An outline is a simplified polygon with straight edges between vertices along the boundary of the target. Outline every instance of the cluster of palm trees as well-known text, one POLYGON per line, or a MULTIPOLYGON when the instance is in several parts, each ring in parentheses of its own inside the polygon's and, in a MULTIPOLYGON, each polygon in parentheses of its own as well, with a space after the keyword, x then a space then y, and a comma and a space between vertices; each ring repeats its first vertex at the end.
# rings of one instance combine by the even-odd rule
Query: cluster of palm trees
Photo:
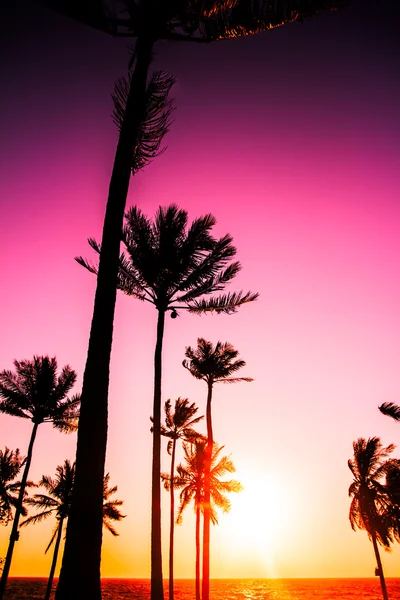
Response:
MULTIPOLYGON (((373 545, 377 566, 375 572, 380 578, 383 600, 388 600, 388 594, 378 544, 389 550, 394 542, 400 542, 400 459, 388 458, 396 447, 392 444, 384 448, 379 437, 373 437, 368 439, 360 438, 353 443, 354 457, 347 462, 353 476, 353 481, 349 488, 349 495, 352 499, 349 514, 350 523, 353 530, 360 529, 366 530, 367 534, 373 545)), ((378 408, 382 413, 400 421, 400 407, 392 403, 384 403, 378 408)))
MULTIPOLYGON (((162 0, 88 0, 43 0, 46 5, 84 24, 116 37, 134 37, 136 41, 130 63, 130 77, 118 84, 114 94, 115 110, 114 117, 119 127, 119 137, 109 189, 101 246, 92 244, 100 254, 93 316, 82 391, 76 463, 76 477, 60 578, 56 600, 101 600, 100 569, 101 554, 102 490, 107 439, 108 387, 117 280, 124 291, 128 290, 142 300, 153 302, 158 310, 157 346, 155 356, 154 421, 153 432, 151 600, 163 600, 161 557, 160 504, 161 356, 164 316, 171 309, 171 317, 177 314, 172 302, 179 301, 193 312, 207 310, 224 311, 231 301, 244 300, 239 297, 222 297, 209 305, 199 298, 202 286, 206 294, 222 285, 233 276, 232 271, 226 273, 227 280, 219 279, 216 273, 196 273, 195 296, 191 295, 193 279, 190 274, 191 264, 185 264, 187 276, 182 279, 180 287, 171 286, 166 292, 166 282, 156 280, 153 273, 145 268, 147 278, 137 278, 145 266, 143 260, 138 264, 133 263, 131 272, 122 268, 119 251, 130 176, 155 156, 159 151, 161 141, 170 124, 170 106, 167 98, 172 79, 167 73, 148 77, 154 48, 160 40, 201 44, 251 35, 309 17, 344 4, 349 0, 280 0, 273 2, 266 0, 162 0)), ((183 264, 174 266, 184 275, 183 264)), ((127 237, 127 241, 135 244, 140 240, 127 237)), ((208 443, 208 465, 212 447, 208 443)), ((148 249, 152 258, 154 253, 150 243, 148 249)))
MULTIPOLYGON (((44 475, 37 485, 28 480, 34 445, 39 425, 45 423, 52 423, 53 427, 65 433, 76 431, 78 425, 80 397, 76 394, 69 399, 68 394, 76 382, 76 374, 69 365, 65 366, 57 376, 57 358, 34 356, 32 360, 14 361, 15 373, 4 369, 0 374, 0 412, 10 415, 32 420, 33 426, 26 457, 21 456, 20 450, 0 449, 0 523, 5 526, 12 520, 12 526, 8 548, 3 567, 0 591, 0 596, 3 596, 11 564, 15 543, 19 538, 18 527, 39 522, 55 513, 57 524, 45 552, 55 543, 54 552, 45 596, 45 600, 49 600, 52 586, 63 529, 69 515, 75 475, 75 465, 66 460, 62 466, 57 466, 55 479, 44 475), (27 488, 44 487, 48 494, 35 494, 29 498, 27 488), (21 516, 26 517, 29 505, 42 510, 19 523, 21 516), (21 481, 16 479, 23 468, 21 481)), ((122 504, 122 500, 109 500, 110 495, 117 491, 117 487, 109 488, 109 473, 103 479, 103 525, 114 535, 118 535, 109 521, 120 520, 124 517, 117 508, 122 504)))
POLYGON ((192 428, 204 417, 196 417, 197 408, 186 399, 178 398, 175 402, 175 411, 172 412, 170 399, 165 404, 165 425, 161 425, 161 435, 169 438, 167 450, 171 455, 171 469, 169 474, 161 473, 161 478, 170 494, 170 541, 169 564, 169 599, 174 599, 173 560, 175 511, 174 506, 174 489, 180 489, 180 504, 176 521, 181 522, 183 511, 193 498, 196 517, 196 563, 195 572, 196 600, 200 600, 200 519, 203 514, 202 595, 203 600, 209 598, 210 562, 210 523, 218 523, 216 508, 220 508, 227 512, 231 506, 224 493, 241 491, 241 484, 236 480, 221 481, 220 477, 235 470, 230 457, 219 457, 223 447, 219 447, 214 440, 211 409, 214 383, 234 383, 242 381, 253 381, 248 377, 237 377, 231 376, 246 365, 244 360, 238 358, 238 351, 229 343, 217 342, 216 346, 203 338, 199 338, 195 349, 187 346, 185 354, 187 358, 183 361, 183 365, 196 379, 203 380, 207 386, 206 413, 207 435, 203 436, 192 428), (177 466, 175 476, 175 462, 176 442, 183 439, 184 463, 177 466))
MULTIPOLYGON (((149 76, 154 47, 159 40, 205 43, 251 35, 309 17, 344 4, 349 0, 278 0, 274 2, 267 0, 120 0, 43 0, 46 5, 91 27, 116 37, 132 36, 136 41, 131 60, 129 79, 118 82, 114 92, 114 119, 119 128, 119 137, 109 189, 101 246, 92 240, 91 245, 100 255, 98 268, 80 261, 97 274, 97 284, 87 358, 83 381, 77 446, 75 479, 62 566, 56 600, 101 600, 100 570, 103 514, 103 484, 107 437, 109 371, 117 287, 141 300, 152 302, 158 310, 157 339, 155 358, 153 430, 151 584, 151 600, 163 600, 161 555, 160 469, 161 409, 161 359, 165 314, 170 311, 173 318, 181 308, 196 313, 210 311, 231 313, 241 304, 256 299, 254 294, 227 294, 205 300, 204 296, 221 290, 237 273, 239 263, 225 264, 234 254, 230 236, 215 241, 208 233, 215 221, 210 215, 195 221, 185 236, 186 215, 175 207, 159 212, 154 225, 136 208, 127 213, 128 227, 122 228, 130 177, 160 152, 160 144, 170 125, 171 105, 167 97, 174 79, 169 74, 159 73, 149 76), (128 258, 119 255, 121 238, 125 242, 128 258)), ((207 444, 205 448, 204 539, 209 538, 212 452, 213 436, 210 415, 207 411, 207 444)), ((23 492, 30 463, 31 446, 28 453, 14 520, 15 534, 22 507, 23 492)), ((212 385, 207 377, 202 377, 207 383, 211 406, 212 385)), ((203 583, 203 600, 208 600, 207 583, 203 583)), ((4 572, 8 574, 9 562, 7 557, 4 572)), ((203 568, 209 570, 208 561, 205 557, 203 568)), ((33 442, 38 422, 34 420, 33 442)))

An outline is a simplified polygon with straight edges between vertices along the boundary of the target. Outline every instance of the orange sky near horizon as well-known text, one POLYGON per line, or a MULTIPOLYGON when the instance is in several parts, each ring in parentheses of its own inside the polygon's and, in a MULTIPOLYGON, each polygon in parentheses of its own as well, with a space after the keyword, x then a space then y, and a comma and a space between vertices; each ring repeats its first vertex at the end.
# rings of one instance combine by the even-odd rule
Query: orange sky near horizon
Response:
MULTIPOLYGON (((374 552, 365 532, 352 532, 348 521, 351 445, 358 437, 380 436, 384 445, 400 443, 400 425, 379 413, 377 406, 385 401, 399 403, 400 305, 399 105, 398 62, 393 33, 399 22, 362 11, 362 3, 357 1, 347 9, 249 39, 182 50, 173 45, 159 45, 155 65, 177 74, 175 122, 167 138, 168 150, 132 180, 127 207, 137 203, 149 217, 172 201, 188 211, 190 220, 209 211, 217 217, 215 235, 232 234, 243 269, 229 289, 259 291, 260 299, 231 316, 193 316, 182 312, 176 320, 167 319, 163 360, 163 400, 188 397, 205 413, 206 388, 181 367, 186 345, 195 345, 197 337, 232 342, 247 364, 239 375, 254 377, 254 382, 215 387, 213 406, 214 437, 232 458, 244 490, 231 496, 232 508, 211 531, 211 577, 374 577, 374 552), (266 55, 276 60, 264 65, 266 55)), ((10 20, 19 43, 8 41, 9 64, 1 66, 9 87, 1 113, 0 244, 2 271, 0 369, 12 369, 12 360, 43 354, 56 355, 60 367, 68 363, 79 373, 75 392, 81 388, 96 280, 72 259, 79 254, 93 259, 86 237, 99 239, 116 139, 109 98, 114 80, 125 71, 127 56, 125 45, 52 15, 42 44, 32 44, 29 13, 25 20, 12 6, 10 20), (68 35, 86 52, 64 53, 68 35), (25 79, 20 71, 23 53, 30 56, 32 67, 25 79), (31 91, 29 110, 23 110, 25 89, 31 91)), ((102 570, 103 577, 150 577, 150 519, 152 366, 156 328, 155 308, 118 294, 111 368, 107 462, 111 485, 117 485, 126 518, 116 526, 119 538, 104 531, 102 570)), ((48 576, 52 553, 44 554, 54 524, 52 520, 20 530, 10 576, 48 576)), ((37 482, 43 474, 53 476, 57 465, 74 458, 76 437, 59 434, 48 425, 40 425, 29 478, 37 482)), ((176 578, 194 577, 194 513, 190 506, 176 530, 176 578)), ((32 423, 0 414, 0 447, 27 449, 32 423)), ((168 493, 162 491, 164 578, 168 576, 168 493)), ((386 576, 399 577, 399 547, 390 554, 381 551, 386 576)), ((10 527, 0 529, 0 557, 5 555, 10 527)), ((162 469, 168 471, 170 458, 164 450, 162 469)))

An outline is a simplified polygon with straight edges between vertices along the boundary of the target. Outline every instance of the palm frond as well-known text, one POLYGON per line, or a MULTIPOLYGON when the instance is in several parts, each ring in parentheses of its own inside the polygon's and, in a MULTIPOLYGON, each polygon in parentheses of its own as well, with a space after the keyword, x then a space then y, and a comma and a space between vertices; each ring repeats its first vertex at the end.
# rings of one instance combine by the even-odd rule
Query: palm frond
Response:
POLYGON ((385 415, 390 417, 397 421, 400 421, 400 407, 390 402, 386 402, 377 408, 385 415))
MULTIPOLYGON (((133 173, 143 168, 154 158, 164 152, 165 148, 160 149, 162 139, 169 130, 171 124, 172 106, 172 101, 167 98, 175 79, 168 73, 160 71, 154 73, 146 90, 145 111, 136 145, 133 152, 131 169, 133 173)), ((120 130, 124 117, 130 89, 130 79, 120 78, 115 85, 112 97, 114 103, 113 120, 120 130)))
POLYGON ((77 431, 80 411, 80 395, 76 393, 71 399, 67 399, 57 407, 52 416, 53 427, 62 432, 68 434, 77 431))
POLYGON ((217 10, 212 9, 206 12, 202 21, 201 28, 202 35, 211 41, 242 37, 256 34, 296 21, 302 21, 318 14, 322 11, 335 9, 348 3, 348 0, 290 0, 270 2, 265 0, 238 0, 234 2, 216 2, 217 10), (220 5, 225 6, 222 10, 218 9, 220 5))
POLYGON ((60 526, 61 527, 62 526, 61 521, 58 521, 53 529, 52 535, 50 540, 45 550, 45 555, 51 547, 55 540, 58 532, 60 526))
POLYGON ((20 523, 20 526, 25 526, 31 524, 35 524, 41 522, 53 514, 55 509, 50 509, 29 517, 25 520, 20 523))
POLYGON ((202 314, 208 312, 215 312, 218 314, 224 313, 225 314, 231 314, 236 312, 238 307, 246 303, 254 301, 258 298, 259 294, 257 293, 253 293, 249 291, 244 294, 241 292, 235 292, 224 294, 220 296, 208 299, 194 300, 188 307, 189 312, 196 314, 202 314))

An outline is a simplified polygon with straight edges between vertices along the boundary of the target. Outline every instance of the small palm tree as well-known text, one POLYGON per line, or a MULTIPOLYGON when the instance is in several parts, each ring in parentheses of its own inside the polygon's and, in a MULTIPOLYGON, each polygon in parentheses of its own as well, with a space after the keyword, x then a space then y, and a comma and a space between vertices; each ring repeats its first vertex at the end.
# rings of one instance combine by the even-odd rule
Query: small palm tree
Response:
MULTIPOLYGON (((121 254, 118 281, 118 288, 137 299, 153 304, 158 312, 156 345, 154 359, 152 498, 151 554, 152 580, 157 587, 161 570, 161 488, 160 484, 161 450, 161 408, 162 352, 166 314, 170 311, 172 318, 177 318, 179 310, 183 309, 195 314, 211 312, 230 314, 236 312, 239 306, 257 300, 258 294, 249 292, 232 292, 215 296, 236 276, 242 266, 238 261, 230 262, 237 252, 229 234, 219 239, 212 238, 211 231, 217 220, 209 214, 194 220, 189 228, 187 211, 179 209, 175 204, 166 208, 160 207, 153 222, 134 206, 126 215, 127 223, 123 233, 123 240, 128 254, 121 254)), ((97 267, 78 256, 77 261, 91 272, 97 274, 97 267)), ((88 242, 96 252, 101 254, 101 247, 91 238, 88 242)))
POLYGON ((207 426, 207 460, 205 470, 205 475, 203 541, 203 565, 202 596, 204 600, 209 598, 210 558, 210 523, 211 519, 210 506, 210 484, 211 452, 214 443, 211 407, 214 383, 225 383, 250 382, 254 379, 247 377, 236 377, 232 375, 245 366, 245 361, 237 358, 239 353, 230 343, 218 341, 214 348, 212 343, 202 338, 197 339, 197 348, 187 347, 185 354, 189 360, 184 360, 182 364, 195 378, 205 381, 207 388, 206 420, 207 426))
POLYGON ((65 433, 77 430, 80 396, 66 397, 76 381, 76 373, 68 365, 63 367, 61 374, 57 376, 57 363, 56 358, 34 356, 32 360, 14 361, 15 372, 5 370, 0 373, 0 412, 26 419, 30 419, 33 423, 33 427, 30 440, 23 474, 20 487, 11 534, 0 585, 0 600, 3 598, 11 562, 15 542, 18 538, 18 525, 30 466, 32 457, 33 447, 39 425, 50 421, 55 428, 65 433))
MULTIPOLYGON (((183 512, 193 499, 196 517, 196 531, 195 535, 196 545, 196 600, 200 600, 200 519, 201 513, 205 514, 205 469, 207 461, 207 443, 203 440, 198 440, 191 444, 183 443, 185 463, 177 466, 177 475, 173 481, 173 486, 180 490, 180 504, 176 523, 181 523, 183 512)), ((228 456, 220 457, 223 446, 219 447, 214 443, 211 462, 210 479, 210 516, 212 524, 218 524, 217 508, 222 509, 225 513, 230 510, 230 501, 224 494, 243 490, 240 482, 233 480, 221 481, 221 477, 236 470, 232 461, 228 456)), ((164 474, 165 487, 170 487, 170 477, 164 474)))
MULTIPOLYGON (((22 457, 18 448, 14 451, 5 447, 5 450, 0 450, 0 524, 7 525, 12 519, 12 508, 16 508, 18 501, 18 493, 20 488, 21 482, 15 480, 19 473, 25 462, 25 457, 22 457)), ((27 513, 23 505, 20 512, 24 517, 27 513)), ((31 483, 27 482, 26 486, 31 483)))
MULTIPOLYGON (((42 494, 36 494, 26 502, 42 511, 21 522, 21 526, 39 523, 53 514, 56 518, 56 525, 49 543, 46 548, 45 553, 50 549, 54 542, 54 552, 44 600, 49 600, 52 588, 62 534, 64 527, 69 515, 75 476, 75 463, 71 464, 69 460, 65 460, 63 465, 58 465, 56 469, 56 475, 54 479, 43 475, 38 485, 44 487, 48 495, 42 494)), ((104 477, 103 490, 103 525, 115 536, 119 535, 111 525, 110 521, 119 521, 126 516, 121 514, 118 508, 124 502, 120 500, 109 500, 110 496, 117 491, 117 487, 109 488, 109 473, 104 477)))
MULTIPOLYGON (((179 439, 192 442, 203 437, 203 436, 194 430, 193 426, 200 422, 205 416, 195 417, 198 410, 194 403, 190 404, 188 399, 183 399, 179 397, 175 402, 174 413, 171 409, 171 400, 167 400, 164 407, 165 413, 165 425, 161 424, 161 435, 169 438, 167 450, 171 457, 170 481, 174 481, 176 444, 179 439)), ((174 596, 174 535, 175 513, 174 485, 170 485, 170 535, 169 558, 169 599, 173 600, 174 596)))
POLYGON ((386 585, 378 546, 379 542, 386 550, 390 550, 390 545, 393 541, 392 532, 392 523, 389 517, 390 499, 388 492, 384 485, 380 480, 387 473, 391 463, 387 458, 394 449, 394 444, 384 448, 379 438, 374 437, 367 440, 360 438, 353 443, 354 455, 353 459, 348 461, 348 465, 354 477, 353 481, 349 488, 349 494, 352 498, 349 515, 350 523, 353 530, 360 529, 366 530, 369 538, 372 542, 377 563, 377 571, 379 575, 384 600, 388 600, 386 585))
POLYGON ((385 415, 390 417, 397 421, 400 421, 400 407, 391 402, 387 402, 382 404, 382 405, 378 407, 381 412, 385 415))

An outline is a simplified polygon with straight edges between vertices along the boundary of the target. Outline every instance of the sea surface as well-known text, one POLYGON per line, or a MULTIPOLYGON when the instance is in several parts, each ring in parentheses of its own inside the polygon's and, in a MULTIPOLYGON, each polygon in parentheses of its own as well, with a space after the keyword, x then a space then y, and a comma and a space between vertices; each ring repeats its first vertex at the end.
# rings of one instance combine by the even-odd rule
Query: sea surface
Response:
MULTIPOLYGON (((378 578, 369 579, 356 578, 358 579, 230 579, 210 580, 210 600, 360 600, 382 600, 382 595, 378 578)), ((150 584, 149 580, 133 579, 102 579, 102 600, 134 600, 149 599, 150 584)), ((42 600, 46 586, 46 578, 10 578, 7 585, 5 600, 42 600)), ((194 580, 176 580, 175 587, 175 600, 195 600, 194 580)), ((400 600, 400 578, 387 578, 388 595, 390 600, 400 600)), ((165 590, 165 600, 168 600, 167 584, 165 590)))

